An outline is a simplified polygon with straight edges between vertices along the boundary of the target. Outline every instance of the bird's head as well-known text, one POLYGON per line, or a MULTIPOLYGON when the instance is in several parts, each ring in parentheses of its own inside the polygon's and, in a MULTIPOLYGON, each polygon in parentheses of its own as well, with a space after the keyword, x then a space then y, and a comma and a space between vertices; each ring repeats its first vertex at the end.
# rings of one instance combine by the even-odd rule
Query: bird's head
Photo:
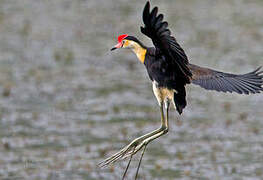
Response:
POLYGON ((129 41, 126 42, 125 38, 129 37, 128 36, 128 34, 125 34, 118 36, 118 43, 110 50, 112 51, 116 49, 123 48, 127 47, 129 43, 127 42, 129 41))
POLYGON ((138 39, 132 36, 126 35, 128 34, 124 34, 119 36, 118 37, 118 43, 110 50, 112 51, 116 49, 125 48, 131 49, 137 56, 139 60, 143 63, 144 63, 146 52, 147 47, 142 44, 138 39))
POLYGON ((123 34, 119 36, 118 37, 118 43, 110 50, 112 51, 116 49, 123 48, 129 48, 133 49, 134 48, 138 45, 144 48, 144 45, 136 38, 132 36, 130 36, 127 34, 123 34))

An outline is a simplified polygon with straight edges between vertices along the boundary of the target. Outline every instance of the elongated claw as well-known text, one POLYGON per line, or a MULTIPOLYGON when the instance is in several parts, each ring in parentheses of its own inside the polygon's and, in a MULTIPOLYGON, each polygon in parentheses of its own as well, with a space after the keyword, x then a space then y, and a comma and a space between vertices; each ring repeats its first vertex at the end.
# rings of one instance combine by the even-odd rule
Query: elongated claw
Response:
MULTIPOLYGON (((133 141, 128 145, 122 149, 118 152, 106 159, 98 164, 101 167, 105 167, 121 159, 125 159, 122 157, 129 157, 125 155, 129 154, 127 153, 131 154, 131 152, 133 152, 140 143, 141 140, 139 139, 137 139, 133 141)), ((137 153, 132 153, 135 154, 137 153)))
POLYGON ((143 142, 137 145, 133 151, 130 151, 126 152, 125 156, 122 157, 122 159, 126 159, 127 158, 130 156, 134 155, 135 154, 143 148, 141 147, 147 146, 147 144, 144 140, 143 142))
POLYGON ((129 149, 130 148, 125 148, 121 150, 120 151, 113 155, 101 162, 99 164, 100 167, 104 167, 108 166, 108 165, 113 163, 122 158, 126 153, 129 149))

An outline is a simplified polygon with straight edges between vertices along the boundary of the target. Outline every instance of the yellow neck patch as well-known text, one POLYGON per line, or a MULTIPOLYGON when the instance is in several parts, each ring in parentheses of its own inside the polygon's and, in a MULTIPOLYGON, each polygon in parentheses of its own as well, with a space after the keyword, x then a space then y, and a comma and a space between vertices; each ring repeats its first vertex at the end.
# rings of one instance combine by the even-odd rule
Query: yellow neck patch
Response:
POLYGON ((139 45, 138 43, 133 41, 127 40, 126 39, 123 47, 130 47, 136 55, 138 59, 139 59, 141 63, 145 63, 144 62, 147 50, 139 45))
POLYGON ((133 51, 137 56, 137 58, 141 61, 139 62, 144 63, 147 50, 138 45, 139 47, 134 48, 133 51))

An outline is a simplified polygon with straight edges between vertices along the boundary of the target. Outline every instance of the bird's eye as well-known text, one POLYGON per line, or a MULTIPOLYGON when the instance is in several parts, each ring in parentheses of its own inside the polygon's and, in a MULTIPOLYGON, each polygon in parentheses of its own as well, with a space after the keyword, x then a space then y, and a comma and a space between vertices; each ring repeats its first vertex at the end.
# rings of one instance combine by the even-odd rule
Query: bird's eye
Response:
POLYGON ((123 39, 122 44, 121 48, 122 47, 123 47, 125 42, 123 39))

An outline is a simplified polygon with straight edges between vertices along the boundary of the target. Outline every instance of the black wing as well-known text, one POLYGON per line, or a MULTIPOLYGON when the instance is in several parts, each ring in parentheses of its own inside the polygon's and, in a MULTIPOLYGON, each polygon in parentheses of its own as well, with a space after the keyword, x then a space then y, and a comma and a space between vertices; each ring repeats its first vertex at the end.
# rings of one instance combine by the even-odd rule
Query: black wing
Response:
POLYGON ((260 67, 253 71, 249 73, 240 75, 225 73, 206 68, 200 67, 195 65, 189 64, 189 67, 193 75, 192 78, 192 83, 200 86, 204 88, 209 90, 213 90, 225 92, 235 92, 240 94, 259 93, 263 90, 263 71, 260 71, 260 67))
POLYGON ((145 27, 141 27, 141 32, 152 39, 154 46, 155 44, 156 51, 159 55, 160 54, 165 56, 166 61, 169 61, 169 64, 174 67, 173 68, 177 75, 186 83, 190 83, 190 78, 192 75, 187 65, 188 64, 188 60, 186 55, 184 51, 177 42, 175 38, 172 36, 170 30, 166 27, 168 27, 168 23, 165 21, 163 21, 163 14, 161 14, 157 15, 158 11, 158 7, 154 7, 152 11, 150 13, 150 4, 151 3, 147 2, 144 8, 143 15, 143 21, 145 25, 145 27))

